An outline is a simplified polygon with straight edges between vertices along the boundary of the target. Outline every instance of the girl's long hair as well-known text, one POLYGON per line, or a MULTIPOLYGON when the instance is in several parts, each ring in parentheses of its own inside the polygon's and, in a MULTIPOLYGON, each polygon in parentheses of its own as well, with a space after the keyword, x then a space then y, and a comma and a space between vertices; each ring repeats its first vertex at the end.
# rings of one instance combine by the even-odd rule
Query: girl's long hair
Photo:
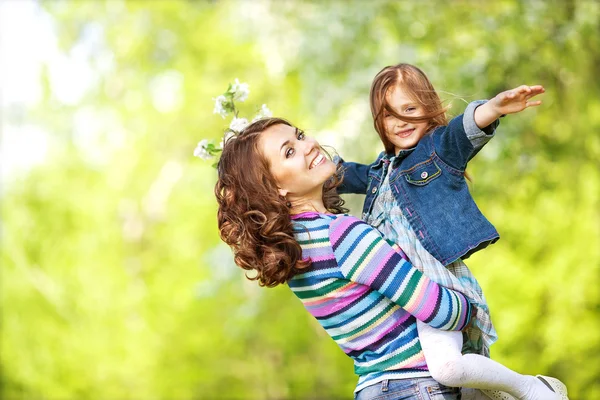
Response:
POLYGON ((386 112, 397 118, 407 122, 428 122, 428 130, 448 124, 446 113, 447 109, 442 106, 441 100, 427 76, 418 68, 409 64, 402 63, 397 65, 384 67, 375 77, 370 90, 370 103, 375 129, 379 135, 387 153, 394 153, 394 146, 387 137, 384 122, 386 112), (419 117, 409 117, 398 114, 389 104, 387 100, 387 95, 396 85, 400 85, 404 91, 423 107, 424 111, 423 115, 419 117))
MULTIPOLYGON (((218 226, 221 239, 233 249, 235 264, 247 271, 255 271, 255 276, 245 275, 249 280, 257 280, 260 286, 272 287, 286 282, 297 273, 310 266, 311 260, 302 258, 302 249, 294 237, 290 212, 285 199, 279 195, 277 183, 271 173, 267 159, 261 153, 258 146, 260 134, 270 127, 280 124, 292 126, 288 121, 278 118, 264 118, 252 123, 239 134, 225 143, 222 154, 217 166, 218 176, 215 192, 218 204, 218 226)), ((343 213, 348 211, 343 206, 344 202, 336 192, 336 188, 341 182, 341 164, 335 175, 323 185, 323 203, 330 213, 343 213)))

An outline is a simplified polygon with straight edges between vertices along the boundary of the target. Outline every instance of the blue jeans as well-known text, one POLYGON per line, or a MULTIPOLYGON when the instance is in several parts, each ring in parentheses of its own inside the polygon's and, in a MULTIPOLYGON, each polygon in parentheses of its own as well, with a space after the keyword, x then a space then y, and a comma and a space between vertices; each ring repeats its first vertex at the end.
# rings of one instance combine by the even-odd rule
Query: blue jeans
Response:
POLYGON ((460 388, 454 388, 445 386, 430 378, 417 378, 413 379, 403 379, 385 380, 376 384, 366 387, 355 394, 355 400, 451 400, 460 400, 461 396, 460 388))

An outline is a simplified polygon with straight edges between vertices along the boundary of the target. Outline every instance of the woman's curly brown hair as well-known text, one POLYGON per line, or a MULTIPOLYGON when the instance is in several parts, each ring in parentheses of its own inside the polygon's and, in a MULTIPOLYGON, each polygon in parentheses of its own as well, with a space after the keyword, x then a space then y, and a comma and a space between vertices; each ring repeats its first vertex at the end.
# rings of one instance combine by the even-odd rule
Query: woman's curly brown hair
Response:
MULTIPOLYGON (((235 264, 248 271, 255 270, 256 276, 245 275, 249 280, 257 280, 260 286, 272 287, 286 282, 297 273, 311 265, 310 259, 302 259, 302 249, 294 237, 290 212, 285 199, 279 195, 277 183, 270 172, 269 163, 259 150, 258 146, 260 134, 270 127, 280 124, 292 126, 288 121, 278 118, 264 118, 252 123, 239 134, 225 143, 217 168, 218 176, 215 192, 218 204, 218 225, 221 239, 233 249, 235 264)), ((336 191, 336 187, 342 182, 341 165, 339 165, 336 174, 323 185, 323 203, 330 213, 343 213, 348 211, 343 206, 344 202, 336 191)))

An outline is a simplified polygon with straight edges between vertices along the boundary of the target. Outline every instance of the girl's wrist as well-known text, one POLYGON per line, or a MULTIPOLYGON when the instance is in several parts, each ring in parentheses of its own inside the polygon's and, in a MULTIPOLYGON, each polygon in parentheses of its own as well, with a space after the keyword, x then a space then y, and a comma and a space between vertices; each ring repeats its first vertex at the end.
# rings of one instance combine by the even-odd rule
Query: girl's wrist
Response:
POLYGON ((497 119, 505 115, 497 104, 499 102, 498 101, 495 96, 489 103, 491 103, 492 112, 495 113, 492 115, 496 118, 493 119, 497 119))
POLYGON ((481 129, 482 129, 488 126, 503 115, 497 108, 494 104, 494 99, 493 99, 481 105, 475 109, 474 118, 476 125, 481 129))

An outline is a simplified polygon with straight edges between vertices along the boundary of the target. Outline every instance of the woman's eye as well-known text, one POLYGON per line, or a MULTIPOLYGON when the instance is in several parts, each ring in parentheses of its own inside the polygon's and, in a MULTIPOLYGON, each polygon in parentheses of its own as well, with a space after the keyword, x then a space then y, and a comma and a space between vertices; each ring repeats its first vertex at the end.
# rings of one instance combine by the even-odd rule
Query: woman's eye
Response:
POLYGON ((293 148, 289 148, 286 150, 285 157, 288 158, 289 158, 294 155, 294 150, 293 148))
POLYGON ((305 135, 304 132, 300 131, 299 131, 297 135, 297 139, 299 140, 303 140, 305 139, 305 135))

